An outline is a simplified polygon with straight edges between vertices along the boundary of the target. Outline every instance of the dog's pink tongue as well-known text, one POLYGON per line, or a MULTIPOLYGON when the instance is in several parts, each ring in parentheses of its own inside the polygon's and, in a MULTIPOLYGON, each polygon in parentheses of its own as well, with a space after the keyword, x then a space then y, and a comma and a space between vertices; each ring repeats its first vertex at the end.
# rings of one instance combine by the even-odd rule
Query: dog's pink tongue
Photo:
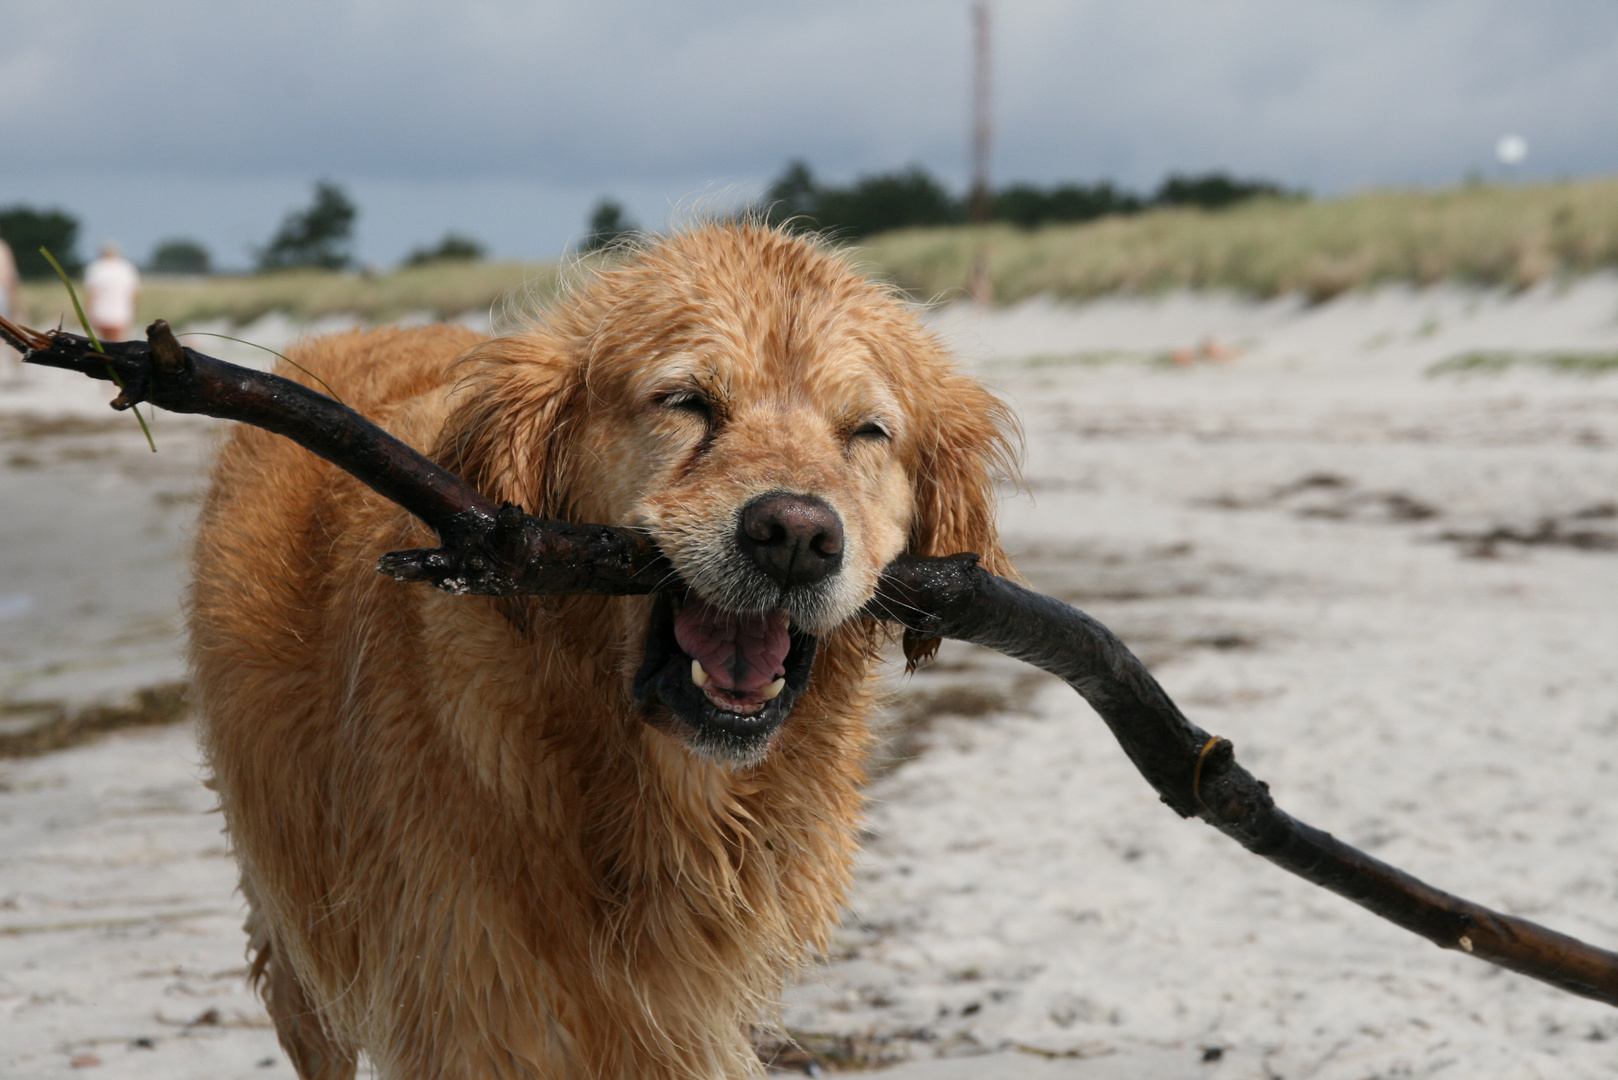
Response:
POLYGON ((784 662, 790 647, 787 616, 781 612, 757 613, 738 613, 719 610, 692 595, 674 619, 674 632, 680 648, 703 665, 717 688, 749 694, 759 691, 784 672, 784 662))

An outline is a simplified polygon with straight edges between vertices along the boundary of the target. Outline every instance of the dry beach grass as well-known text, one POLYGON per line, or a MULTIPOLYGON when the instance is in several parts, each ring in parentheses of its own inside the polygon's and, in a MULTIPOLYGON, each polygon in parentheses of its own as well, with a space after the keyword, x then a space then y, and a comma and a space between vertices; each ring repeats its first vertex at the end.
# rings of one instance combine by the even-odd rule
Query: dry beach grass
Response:
MULTIPOLYGON (((314 270, 253 275, 186 278, 147 277, 139 299, 138 325, 161 316, 177 326, 218 319, 241 327, 275 311, 302 323, 334 315, 352 316, 366 322, 388 322, 410 314, 447 319, 512 303, 532 305, 547 301, 557 290, 558 268, 553 263, 439 262, 377 275, 314 270)), ((34 325, 75 324, 65 291, 56 281, 30 283, 24 287, 22 306, 34 325)))
POLYGON ((1009 303, 1041 295, 1074 301, 1116 292, 1153 293, 1176 288, 1224 289, 1258 298, 1296 291, 1318 302, 1348 290, 1389 283, 1428 285, 1446 280, 1519 289, 1557 275, 1576 274, 1618 264, 1618 180, 1514 186, 1481 185, 1438 191, 1380 191, 1323 201, 1259 200, 1216 213, 1180 208, 1024 232, 1008 225, 908 230, 875 237, 865 247, 870 265, 921 297, 950 296, 962 287, 978 249, 987 247, 995 298, 1009 303))

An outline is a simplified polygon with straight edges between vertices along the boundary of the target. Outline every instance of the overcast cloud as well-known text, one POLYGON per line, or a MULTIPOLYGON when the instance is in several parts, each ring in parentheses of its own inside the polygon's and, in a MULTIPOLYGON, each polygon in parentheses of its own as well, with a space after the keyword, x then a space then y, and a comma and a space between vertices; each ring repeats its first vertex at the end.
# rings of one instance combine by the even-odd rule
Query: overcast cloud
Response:
MULTIPOLYGON (((85 219, 87 244, 115 235, 139 258, 164 236, 197 236, 225 263, 240 265, 319 176, 342 182, 359 202, 361 255, 383 265, 452 228, 475 235, 502 256, 550 257, 576 236, 596 197, 616 194, 644 224, 659 226, 679 203, 736 201, 755 194, 794 156, 835 181, 920 162, 958 188, 965 181, 969 30, 965 0, 818 0, 812 3, 610 0, 416 0, 274 3, 0 0, 0 204, 60 205, 85 219)), ((1113 0, 1108 3, 1000 0, 995 4, 996 180, 1112 179, 1146 189, 1171 170, 1229 169, 1331 194, 1369 185, 1439 184, 1497 171, 1490 152, 1500 134, 1520 132, 1531 146, 1524 178, 1618 173, 1618 5, 1602 0, 1113 0)))

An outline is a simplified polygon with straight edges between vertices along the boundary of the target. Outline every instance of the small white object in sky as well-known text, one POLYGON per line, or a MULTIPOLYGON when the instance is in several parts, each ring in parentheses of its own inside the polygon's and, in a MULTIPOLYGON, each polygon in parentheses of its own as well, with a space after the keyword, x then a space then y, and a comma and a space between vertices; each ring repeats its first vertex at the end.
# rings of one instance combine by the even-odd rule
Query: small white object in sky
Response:
POLYGON ((1504 165, 1513 166, 1520 164, 1526 157, 1528 152, 1528 144, 1521 135, 1509 134, 1500 138, 1496 145, 1495 152, 1498 160, 1504 165))
POLYGON ((9 593, 0 595, 0 622, 25 615, 30 612, 35 605, 34 597, 26 593, 9 593))

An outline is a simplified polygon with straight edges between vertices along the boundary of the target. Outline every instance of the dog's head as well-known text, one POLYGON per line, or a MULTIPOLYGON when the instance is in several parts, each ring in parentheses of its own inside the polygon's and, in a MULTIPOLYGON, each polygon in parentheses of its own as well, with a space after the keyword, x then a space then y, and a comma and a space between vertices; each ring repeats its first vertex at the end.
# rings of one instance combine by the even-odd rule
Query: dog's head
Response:
MULTIPOLYGON (((859 616, 887 563, 899 554, 980 553, 991 570, 1006 569, 993 524, 993 473, 1007 462, 1006 413, 994 396, 958 372, 904 303, 813 242, 757 226, 706 228, 673 237, 634 254, 558 307, 543 328, 481 347, 439 456, 492 497, 520 502, 533 513, 646 528, 678 571, 650 600, 633 690, 654 722, 681 733, 701 755, 737 764, 756 761, 812 683, 817 640, 859 616)), ((927 649, 923 642, 906 640, 912 663, 927 649)))

